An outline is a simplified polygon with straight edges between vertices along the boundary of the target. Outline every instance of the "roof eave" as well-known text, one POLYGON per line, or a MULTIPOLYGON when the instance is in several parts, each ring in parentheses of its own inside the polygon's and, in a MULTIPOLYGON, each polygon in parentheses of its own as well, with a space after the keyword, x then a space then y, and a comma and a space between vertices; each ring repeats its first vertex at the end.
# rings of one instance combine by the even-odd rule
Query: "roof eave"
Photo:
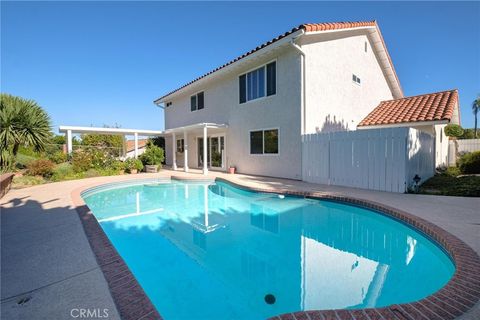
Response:
POLYGON ((358 124, 357 129, 361 130, 364 129, 380 129, 384 128, 403 127, 413 127, 431 125, 437 125, 446 124, 450 123, 450 120, 446 119, 442 119, 444 120, 421 121, 410 122, 392 123, 386 124, 364 125, 359 125, 358 124))
POLYGON ((301 28, 300 30, 293 32, 274 42, 256 51, 230 63, 228 63, 224 66, 212 71, 206 75, 196 79, 187 84, 175 91, 154 100, 154 104, 158 105, 159 104, 164 103, 178 95, 182 94, 186 89, 191 88, 191 86, 195 84, 197 86, 219 77, 237 68, 241 65, 246 64, 251 61, 259 57, 264 55, 269 52, 278 48, 287 45, 294 38, 301 36, 304 32, 301 28))

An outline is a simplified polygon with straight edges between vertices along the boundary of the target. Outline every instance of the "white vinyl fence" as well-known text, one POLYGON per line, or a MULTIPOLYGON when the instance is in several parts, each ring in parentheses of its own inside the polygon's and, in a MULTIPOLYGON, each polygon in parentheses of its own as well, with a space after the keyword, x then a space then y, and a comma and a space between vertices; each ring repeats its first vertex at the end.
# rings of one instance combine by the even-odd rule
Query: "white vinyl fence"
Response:
MULTIPOLYGON (((458 145, 458 153, 465 153, 477 151, 480 151, 480 139, 458 139, 460 140, 456 140, 456 141, 458 145)), ((449 150, 448 155, 449 166, 453 166, 456 164, 455 147, 455 141, 450 140, 449 142, 448 149, 449 150)))
POLYGON ((433 175, 435 164, 434 153, 434 139, 431 135, 412 128, 389 128, 328 133, 308 134, 302 137, 302 177, 304 181, 323 184, 346 186, 368 189, 395 192, 405 192, 413 183, 413 177, 417 174, 422 178, 421 183, 433 175))

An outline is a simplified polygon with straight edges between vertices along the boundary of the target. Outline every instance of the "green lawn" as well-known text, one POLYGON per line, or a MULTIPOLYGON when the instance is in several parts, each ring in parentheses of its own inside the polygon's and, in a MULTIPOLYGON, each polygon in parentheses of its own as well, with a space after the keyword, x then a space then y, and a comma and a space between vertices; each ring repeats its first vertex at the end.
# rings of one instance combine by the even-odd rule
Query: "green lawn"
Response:
POLYGON ((480 197, 480 176, 455 176, 447 174, 438 174, 426 181, 420 188, 419 193, 428 194, 454 196, 480 197))

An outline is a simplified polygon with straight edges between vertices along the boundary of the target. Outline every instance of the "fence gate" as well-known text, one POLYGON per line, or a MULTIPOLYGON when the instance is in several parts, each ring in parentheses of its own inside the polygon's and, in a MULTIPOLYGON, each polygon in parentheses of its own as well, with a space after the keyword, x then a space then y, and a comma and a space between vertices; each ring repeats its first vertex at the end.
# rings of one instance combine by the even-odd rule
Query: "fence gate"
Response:
POLYGON ((405 192, 407 187, 411 185, 413 177, 417 174, 421 177, 423 182, 434 174, 434 137, 413 128, 390 128, 327 133, 307 134, 302 137, 302 176, 304 181, 323 184, 346 186, 368 189, 395 192, 405 192))

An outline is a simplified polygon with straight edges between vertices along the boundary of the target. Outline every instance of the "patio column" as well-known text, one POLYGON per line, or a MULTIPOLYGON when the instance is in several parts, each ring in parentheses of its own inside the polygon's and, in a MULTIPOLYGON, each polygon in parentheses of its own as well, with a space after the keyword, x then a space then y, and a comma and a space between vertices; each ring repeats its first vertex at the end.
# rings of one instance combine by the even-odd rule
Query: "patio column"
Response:
POLYGON ((208 126, 204 125, 203 130, 203 175, 208 175, 208 167, 207 150, 207 127, 208 126))
POLYGON ((188 142, 187 131, 184 131, 184 172, 188 172, 189 171, 188 164, 188 142))
POLYGON ((173 170, 177 170, 176 155, 176 135, 174 131, 172 134, 172 160, 173 158, 172 166, 173 170))
POLYGON ((134 134, 134 155, 135 159, 138 158, 138 134, 136 131, 134 134))
POLYGON ((72 132, 71 130, 67 130, 66 136, 67 148, 67 154, 71 154, 73 150, 72 141, 72 132))
POLYGON ((209 219, 208 215, 209 211, 208 198, 208 187, 206 184, 203 186, 204 190, 204 224, 206 228, 207 226, 206 230, 208 230, 209 223, 209 219))

